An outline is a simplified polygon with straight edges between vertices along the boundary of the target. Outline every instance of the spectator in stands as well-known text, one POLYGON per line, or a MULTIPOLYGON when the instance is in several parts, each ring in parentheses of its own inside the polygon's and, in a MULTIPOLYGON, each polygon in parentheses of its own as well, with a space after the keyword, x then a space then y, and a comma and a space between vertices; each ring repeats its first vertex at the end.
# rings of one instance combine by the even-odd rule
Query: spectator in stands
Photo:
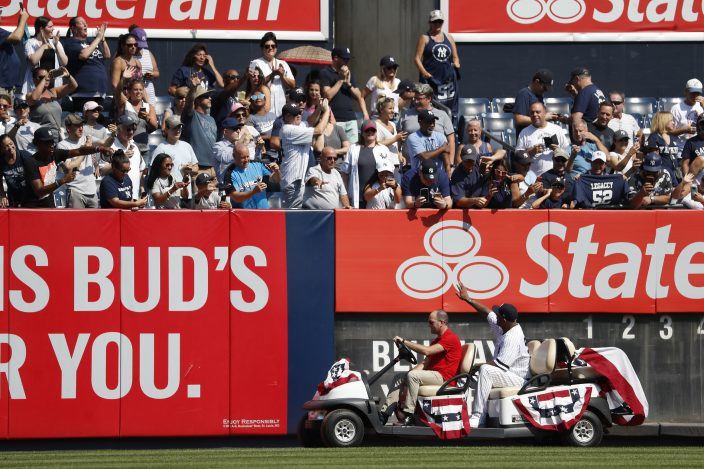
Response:
POLYGON ((14 90, 21 84, 20 75, 20 61, 15 49, 14 45, 20 43, 23 37, 29 15, 22 2, 20 2, 19 7, 20 11, 16 28, 11 33, 0 27, 0 95, 8 95, 10 104, 14 98, 14 90))
POLYGON ((128 90, 129 85, 132 80, 141 80, 143 76, 141 68, 141 61, 136 57, 138 40, 134 34, 123 34, 118 37, 117 54, 113 59, 111 63, 111 81, 112 91, 114 98, 114 107, 119 110, 120 99, 115 99, 128 90))
MULTIPOLYGON (((222 122, 223 130, 223 137, 214 145, 212 158, 218 182, 229 182, 224 179, 226 171, 233 162, 233 157, 235 144, 240 143, 247 146, 245 143, 240 141, 240 134, 245 125, 239 119, 232 117, 228 117, 222 122)), ((243 108, 237 111, 243 112, 243 108)), ((250 155, 250 160, 254 159, 250 155)))
MULTIPOLYGON (((482 140, 482 129, 480 121, 477 119, 471 119, 467 124, 467 143, 460 145, 459 149, 460 153, 464 146, 471 145, 476 149, 482 162, 489 164, 496 160, 504 158, 506 152, 502 147, 494 151, 491 144, 482 140)), ((459 165, 461 161, 456 160, 454 164, 459 165)))
MULTIPOLYGON (((173 164, 171 168, 171 175, 175 181, 182 181, 186 175, 191 179, 196 178, 199 170, 198 160, 194 151, 190 144, 181 139, 183 125, 179 117, 174 115, 169 117, 165 123, 167 130, 166 141, 160 143, 152 152, 155 155, 164 154, 169 156, 173 164)), ((189 200, 192 189, 190 185, 186 188, 187 194, 183 195, 184 200, 189 200)))
POLYGON ((334 149, 330 147, 324 147, 321 153, 319 164, 308 168, 305 180, 305 189, 303 197, 303 207, 307 209, 333 210, 339 208, 351 209, 345 185, 340 174, 335 167, 337 155, 334 149))
POLYGON ((418 114, 417 118, 420 129, 410 134, 406 143, 406 148, 409 159, 413 167, 418 167, 423 160, 432 160, 436 165, 439 171, 444 171, 449 177, 452 172, 452 164, 450 148, 450 143, 443 133, 435 131, 436 122, 439 118, 434 111, 422 109, 418 114))
POLYGON ((244 107, 237 99, 237 93, 242 81, 238 71, 234 69, 228 69, 223 74, 223 80, 225 87, 221 90, 217 91, 212 100, 211 114, 215 119, 218 126, 218 139, 222 138, 222 121, 235 112, 235 106, 244 107))
POLYGON ((144 29, 135 24, 131 24, 128 31, 137 38, 137 50, 135 56, 140 62, 142 73, 142 78, 145 84, 145 93, 148 102, 152 105, 156 104, 155 80, 159 78, 160 73, 155 55, 150 51, 147 40, 147 35, 144 29))
POLYGON ((24 160, 32 157, 30 153, 17 148, 12 138, 6 134, 0 135, 0 208, 15 207, 19 207, 23 205, 27 182, 24 173, 24 160), (4 190, 7 185, 7 191, 4 190))
POLYGON ((265 93, 258 92, 250 96, 249 120, 253 126, 265 140, 270 142, 276 118, 276 116, 274 112, 267 109, 266 103, 267 99, 265 93))
POLYGON ((283 153, 281 168, 281 188, 283 193, 282 208, 301 208, 303 199, 304 187, 303 181, 311 158, 311 144, 322 150, 322 133, 329 120, 330 112, 327 101, 326 99, 321 103, 322 115, 316 127, 303 126, 301 117, 302 111, 301 107, 292 103, 286 104, 281 111, 284 122, 281 132, 281 146, 283 153))
MULTIPOLYGON (((239 134, 239 143, 242 143, 248 147, 250 154, 250 160, 262 160, 262 155, 266 153, 266 142, 256 129, 255 127, 248 123, 247 108, 240 103, 235 103, 232 108, 233 109, 228 119, 233 118, 237 121, 238 124, 242 124, 239 134)), ((232 123, 228 120, 230 127, 233 127, 232 123)))
POLYGON ((587 68, 582 67, 578 67, 571 72, 570 83, 577 91, 571 113, 570 122, 573 127, 581 120, 588 122, 593 122, 597 117, 600 103, 606 100, 602 91, 593 83, 591 73, 587 68))
MULTIPOLYGON (((34 89, 34 82, 32 78, 32 69, 39 67, 49 70, 56 69, 68 65, 68 58, 65 53, 63 46, 59 40, 60 36, 59 31, 54 29, 54 25, 52 20, 44 16, 38 16, 34 22, 35 35, 24 44, 24 49, 26 61, 26 66, 24 82, 22 88, 22 95, 25 96, 34 89)), ((51 87, 62 85, 61 78, 58 78, 55 83, 51 83, 51 87)))
POLYGON ((625 102, 625 94, 621 91, 615 90, 609 92, 609 100, 613 106, 613 115, 611 120, 609 121, 608 126, 615 132, 622 130, 626 133, 629 138, 629 147, 635 143, 637 138, 641 138, 642 132, 638 123, 633 116, 624 112, 625 102))
POLYGON ((686 82, 685 89, 684 100, 677 104, 673 105, 669 112, 673 115, 674 125, 674 129, 668 132, 671 135, 676 137, 675 140, 681 153, 687 139, 693 137, 696 132, 696 123, 698 118, 704 111, 704 96, 702 96, 702 82, 696 78, 692 78, 686 82))
POLYGON ((368 108, 376 112, 379 99, 383 97, 389 98, 393 101, 394 107, 394 113, 398 112, 398 108, 397 104, 398 96, 395 92, 401 80, 396 77, 399 65, 394 57, 390 56, 383 56, 380 61, 380 69, 379 73, 368 80, 362 92, 363 99, 370 97, 368 108))
POLYGON ((651 125, 650 132, 644 150, 650 151, 655 150, 659 153, 662 159, 662 164, 669 173, 673 181, 680 180, 677 173, 681 165, 682 173, 686 174, 688 170, 689 161, 681 160, 681 155, 682 149, 678 145, 678 139, 672 135, 675 130, 675 124, 671 113, 667 112, 657 112, 653 118, 651 125))
POLYGON ((423 160, 420 167, 414 168, 406 172, 403 177, 401 186, 406 208, 427 208, 448 209, 452 208, 452 198, 450 194, 450 186, 448 177, 444 171, 438 171, 434 162, 430 160, 423 160))
POLYGON ((248 73, 246 85, 246 94, 252 102, 259 100, 262 100, 266 113, 270 112, 276 116, 276 115, 271 106, 271 92, 269 87, 264 83, 264 75, 261 69, 256 67, 248 70, 248 73), (263 94, 263 98, 260 96, 263 94))
POLYGON ((182 138, 192 146, 198 160, 199 172, 206 172, 212 176, 216 177, 212 159, 212 149, 216 141, 217 133, 217 125, 213 117, 209 115, 213 90, 207 88, 199 78, 194 76, 191 80, 191 84, 182 115, 183 131, 182 138))
POLYGON ((555 150, 553 157, 553 164, 551 169, 545 172, 539 177, 544 188, 550 188, 552 184, 557 178, 562 178, 564 181, 567 197, 572 193, 572 187, 574 180, 572 175, 566 171, 566 167, 568 159, 568 155, 564 149, 559 148, 555 150))
POLYGON ((608 125, 613 115, 613 106, 609 101, 605 101, 599 104, 599 105, 597 118, 592 122, 588 122, 588 129, 593 135, 597 136, 607 149, 611 148, 613 144, 614 132, 608 125))
POLYGON ((118 103, 118 116, 125 114, 131 115, 137 123, 137 129, 133 137, 141 153, 148 159, 149 155, 149 134, 158 128, 158 122, 154 106, 148 103, 144 91, 144 82, 140 79, 133 79, 128 82, 126 95, 122 93, 114 96, 118 103))
POLYGON ((569 208, 570 201, 565 189, 565 180, 561 176, 552 181, 550 187, 538 198, 533 201, 530 208, 535 209, 565 209, 569 208))
POLYGON ((352 206, 356 208, 366 208, 366 202, 364 196, 364 187, 375 179, 376 168, 379 161, 385 159, 391 160, 390 151, 386 146, 379 143, 375 121, 367 120, 362 124, 362 142, 351 145, 340 171, 345 182, 352 206))
POLYGON ((394 209, 401 201, 402 194, 400 185, 393 174, 396 170, 390 158, 377 160, 376 180, 366 185, 364 189, 364 197, 367 209, 394 209))
POLYGON ((105 147, 83 146, 79 148, 68 150, 56 148, 56 137, 51 129, 47 127, 41 127, 34 133, 34 141, 37 151, 32 157, 23 160, 26 184, 25 193, 22 197, 22 207, 29 208, 55 208, 53 192, 63 185, 74 180, 77 172, 70 170, 61 178, 56 178, 56 165, 68 159, 81 155, 86 155, 97 152, 108 154, 112 153, 110 149, 105 147))
POLYGON ((530 209, 537 196, 543 189, 542 182, 537 180, 535 174, 529 171, 531 165, 533 160, 524 152, 519 150, 514 154, 513 161, 514 174, 510 176, 510 186, 512 197, 512 204, 513 208, 530 209))
POLYGON ((619 206, 627 200, 628 192, 628 185, 626 179, 620 174, 605 174, 606 162, 606 154, 602 151, 596 151, 591 155, 590 170, 575 177, 573 185, 572 194, 570 194, 570 208, 594 208, 602 206, 619 206))
POLYGON ((482 178, 483 168, 480 167, 479 158, 479 153, 474 145, 464 145, 460 151, 460 156, 461 162, 454 171, 450 180, 453 206, 457 208, 484 208, 488 202, 486 197, 478 195, 482 189, 482 178))
POLYGON ((15 117, 11 116, 10 111, 12 107, 12 100, 10 95, 0 95, 0 129, 4 129, 6 133, 8 128, 10 130, 16 121, 15 117))
POLYGON ((173 96, 172 105, 165 110, 162 120, 162 133, 165 137, 167 130, 165 124, 167 119, 172 116, 176 116, 180 118, 184 108, 189 89, 187 86, 183 86, 176 89, 173 96))
POLYGON ((588 131, 588 127, 586 122, 582 120, 573 125, 573 130, 574 136, 570 154, 567 164, 567 170, 575 175, 584 173, 592 169, 591 160, 593 152, 600 151, 606 155, 608 150, 595 135, 588 131))
POLYGON ((103 109, 96 101, 88 101, 84 104, 83 111, 83 119, 84 123, 83 128, 83 134, 87 139, 91 138, 94 145, 111 146, 116 133, 117 127, 113 124, 109 124, 107 128, 98 122, 98 118, 103 109))
POLYGON ((226 184, 221 193, 217 192, 216 180, 207 174, 203 173, 195 178, 196 192, 194 195, 194 209, 230 209, 231 205, 227 200, 232 191, 232 185, 226 184))
POLYGON ((56 87, 50 87, 51 80, 48 69, 41 68, 36 68, 32 71, 35 87, 27 96, 27 102, 30 107, 29 119, 43 126, 50 128, 56 131, 57 136, 61 137, 62 108, 60 102, 65 96, 67 96, 77 89, 78 85, 74 77, 63 66, 59 71, 66 84, 56 87))
POLYGON ((401 177, 400 170, 406 163, 406 158, 401 154, 399 146, 406 141, 408 134, 402 131, 398 131, 393 120, 395 114, 394 107, 397 105, 393 98, 383 97, 378 100, 376 105, 377 115, 375 119, 377 130, 377 138, 379 142, 390 150, 391 161, 395 168, 395 177, 398 183, 401 177))
POLYGON ((269 204, 266 195, 267 184, 264 177, 274 181, 280 181, 282 174, 276 162, 265 165, 260 161, 250 161, 247 147, 238 143, 234 145, 233 156, 233 163, 228 169, 225 180, 231 184, 233 189, 229 196, 233 208, 262 209, 269 209, 269 204))
POLYGON ((190 176, 186 175, 182 180, 178 180, 174 177, 173 172, 174 163, 169 155, 161 153, 155 156, 152 162, 146 182, 145 187, 149 192, 156 208, 161 209, 180 209, 182 202, 189 200, 189 196, 190 176))
MULTIPOLYGON (((60 165, 56 177, 60 179, 64 177, 67 171, 75 172, 75 178, 66 184, 67 195, 66 193, 67 204, 68 208, 99 208, 99 202, 96 183, 97 154, 90 154, 67 159, 64 165, 60 165)), ((89 141, 84 135, 84 123, 82 118, 76 114, 70 114, 64 119, 64 123, 68 137, 57 144, 57 150, 70 150, 80 148, 84 146, 93 146, 92 137, 89 141)))
POLYGON ((399 84, 393 94, 398 94, 398 99, 396 104, 398 108, 398 115, 396 121, 400 122, 404 119, 406 114, 413 106, 417 85, 412 80, 404 79, 399 84))
POLYGON ((72 94, 73 112, 80 112, 87 101, 94 101, 101 105, 108 91, 108 85, 106 69, 104 61, 111 59, 111 53, 105 38, 106 23, 101 24, 97 29, 96 37, 90 41, 88 37, 88 26, 84 18, 79 16, 72 18, 69 22, 69 30, 66 39, 63 44, 68 60, 67 69, 74 78, 78 86, 72 94))
POLYGON ((315 113, 320 102, 323 99, 322 94, 322 83, 319 78, 311 78, 305 83, 304 89, 306 96, 306 101, 302 116, 303 121, 307 121, 310 116, 315 113))
POLYGON ((252 61, 249 66, 249 70, 259 69, 262 74, 263 82, 271 90, 271 97, 267 101, 271 104, 271 109, 277 117, 281 115, 281 111, 286 102, 286 90, 296 87, 295 79, 289 66, 285 61, 276 58, 276 54, 278 49, 278 42, 276 36, 273 32, 266 32, 260 40, 260 45, 263 56, 252 61))
POLYGON ((30 111, 28 103, 19 97, 15 99, 14 106, 16 121, 5 128, 5 132, 15 141, 18 150, 26 150, 33 154, 36 150, 33 144, 33 140, 34 132, 41 126, 38 124, 29 120, 29 113, 30 111))
POLYGON ((527 155, 533 160, 530 169, 536 176, 539 176, 552 167, 552 158, 555 151, 559 148, 566 148, 568 144, 563 132, 562 128, 555 124, 547 121, 547 113, 544 103, 537 101, 530 106, 531 121, 531 125, 525 128, 518 137, 516 148, 518 150, 525 150, 527 155))
POLYGON ((635 173, 629 180, 629 192, 628 196, 630 200, 629 204, 631 208, 635 209, 645 207, 660 205, 669 205, 673 190, 673 185, 671 177, 668 171, 663 171, 662 158, 657 152, 651 152, 646 155, 639 172, 635 173))
MULTIPOLYGON (((345 156, 349 150, 350 144, 348 137, 342 128, 336 125, 334 117, 331 112, 329 121, 323 132, 323 146, 332 148, 336 151, 337 159, 336 167, 342 165, 345 156)), ((318 119, 308 124, 314 127, 321 116, 319 112, 310 117, 318 116, 318 119)))
POLYGON ((453 117, 458 119, 458 94, 457 83, 460 66, 459 57, 454 39, 450 34, 445 34, 442 29, 444 21, 444 16, 441 10, 432 10, 429 16, 429 31, 419 37, 416 47, 415 62, 420 74, 420 81, 431 86, 438 100, 449 108, 453 117))
POLYGON ((332 65, 320 71, 319 77, 323 85, 323 96, 328 99, 332 113, 335 117, 337 125, 342 127, 351 143, 357 143, 359 138, 359 128, 354 108, 358 106, 363 115, 364 121, 369 118, 365 102, 360 91, 356 86, 352 73, 348 66, 351 55, 349 48, 341 47, 335 47, 332 51, 332 65))
MULTIPOLYGON (((531 125, 530 106, 534 103, 539 101, 544 103, 544 94, 552 88, 554 82, 552 72, 547 69, 538 69, 535 73, 530 84, 519 91, 515 99, 513 110, 516 135, 520 135, 521 131, 525 128, 531 125)), ((562 120, 560 115, 549 111, 546 114, 546 120, 551 121, 562 120)))
POLYGON ((175 71, 168 89, 168 93, 173 96, 177 88, 183 86, 191 87, 193 77, 197 77, 199 81, 206 90, 216 86, 220 88, 224 87, 224 82, 214 63, 212 56, 208 54, 205 44, 197 43, 187 53, 180 68, 175 71))
MULTIPOLYGON (((420 125, 418 116, 421 111, 432 111, 433 114, 438 117, 438 122, 436 123, 437 131, 443 134, 447 140, 449 152, 449 162, 451 165, 454 161, 456 139, 452 119, 447 113, 434 107, 432 102, 433 98, 433 90, 429 84, 422 84, 417 87, 414 99, 414 108, 407 111, 404 118, 401 122, 401 129, 408 134, 409 137, 420 129, 420 125)), ((409 146, 408 140, 404 146, 404 154, 410 163, 412 160, 412 155, 408 154, 409 146)), ((449 170, 446 174, 450 175, 449 170)))
POLYGON ((690 209, 700 210, 704 209, 704 172, 700 171, 696 176, 692 173, 687 173, 680 184, 672 191, 672 199, 681 203, 686 207, 690 209))
POLYGON ((128 209, 144 207, 148 201, 146 195, 136 200, 132 184, 132 179, 129 175, 131 168, 130 158, 121 150, 117 150, 112 156, 111 163, 111 171, 102 181, 100 187, 100 204, 102 209, 128 209))
POLYGON ((685 142, 682 153, 682 164, 683 172, 693 172, 697 171, 695 174, 700 170, 702 161, 704 161, 704 114, 702 114, 697 118, 696 129, 696 134, 685 142), (699 161, 695 164, 698 159, 699 161))
POLYGON ((512 178, 508 175, 507 165, 504 160, 497 160, 490 165, 487 172, 481 178, 479 184, 481 188, 475 196, 486 198, 486 203, 483 208, 497 209, 504 208, 511 208, 513 201, 513 195, 511 191, 511 186, 512 178))
POLYGON ((146 176, 147 167, 140 151, 133 139, 133 136, 137 128, 137 120, 130 114, 123 114, 117 120, 117 133, 112 145, 114 151, 121 150, 129 158, 130 168, 128 175, 131 180, 131 186, 134 197, 141 196, 143 187, 143 177, 146 176))
POLYGON ((615 173, 623 173, 628 179, 636 168, 638 164, 634 165, 634 163, 638 157, 638 153, 640 149, 640 144, 638 140, 632 146, 630 143, 629 134, 623 130, 617 130, 614 134, 613 144, 607 158, 607 166, 615 173))

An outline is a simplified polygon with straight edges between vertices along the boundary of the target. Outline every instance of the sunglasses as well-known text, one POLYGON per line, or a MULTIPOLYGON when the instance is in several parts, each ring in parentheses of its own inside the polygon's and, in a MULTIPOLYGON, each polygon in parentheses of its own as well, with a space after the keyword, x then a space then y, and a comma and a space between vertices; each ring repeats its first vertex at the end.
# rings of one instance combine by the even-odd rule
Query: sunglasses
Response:
POLYGON ((0 105, 0 109, 4 110, 7 109, 11 108, 11 106, 10 105, 6 105, 2 104, 4 105, 0 105))
POLYGON ((170 127, 167 129, 172 130, 181 130, 183 128, 183 124, 180 124, 173 127, 170 127))
POLYGON ((266 96, 264 93, 260 93, 258 94, 254 94, 250 96, 250 100, 256 100, 260 99, 263 100, 267 97, 266 96))
POLYGON ((135 47, 136 49, 137 45, 136 43, 125 43, 125 46, 129 48, 134 47, 135 47))
POLYGON ((225 75, 225 78, 232 80, 239 80, 240 78, 240 76, 238 75, 225 75))
POLYGON ((610 102, 614 105, 618 105, 623 104, 623 101, 612 101, 610 102))
POLYGON ((264 44, 263 48, 266 49, 276 49, 277 47, 277 45, 275 44, 264 44))
POLYGON ((370 132, 375 133, 377 132, 377 130, 372 128, 370 128, 365 130, 362 132, 366 133, 370 132))

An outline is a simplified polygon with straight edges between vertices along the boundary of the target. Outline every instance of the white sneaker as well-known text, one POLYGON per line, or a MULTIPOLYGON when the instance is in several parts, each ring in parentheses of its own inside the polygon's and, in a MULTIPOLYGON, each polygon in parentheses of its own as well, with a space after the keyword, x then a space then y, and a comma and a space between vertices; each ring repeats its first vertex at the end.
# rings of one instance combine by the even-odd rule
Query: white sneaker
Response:
POLYGON ((474 429, 475 428, 479 428, 480 426, 480 416, 471 415, 469 422, 470 424, 470 428, 474 429))

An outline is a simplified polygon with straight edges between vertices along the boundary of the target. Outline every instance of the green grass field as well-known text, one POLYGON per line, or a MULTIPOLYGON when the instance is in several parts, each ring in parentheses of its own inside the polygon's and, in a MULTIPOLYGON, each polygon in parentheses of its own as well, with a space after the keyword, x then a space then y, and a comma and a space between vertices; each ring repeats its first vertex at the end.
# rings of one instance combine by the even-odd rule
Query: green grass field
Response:
POLYGON ((701 467, 704 463, 704 447, 658 447, 628 446, 587 449, 554 447, 512 446, 464 446, 365 447, 351 449, 253 448, 233 448, 158 450, 22 451, 0 452, 0 466, 4 469, 14 467, 92 467, 96 468, 127 467, 151 468, 198 467, 208 468, 242 466, 251 467, 277 467, 284 468, 297 466, 368 467, 400 468, 411 467, 463 468, 492 467, 536 468, 637 467, 701 467))

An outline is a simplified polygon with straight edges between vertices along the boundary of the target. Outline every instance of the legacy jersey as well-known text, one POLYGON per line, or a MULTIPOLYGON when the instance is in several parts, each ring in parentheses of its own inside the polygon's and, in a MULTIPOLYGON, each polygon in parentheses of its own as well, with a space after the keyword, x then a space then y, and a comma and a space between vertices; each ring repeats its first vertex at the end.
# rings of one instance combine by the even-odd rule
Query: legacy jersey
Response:
POLYGON ((583 174, 578 180, 574 181, 573 188, 572 198, 575 202, 577 208, 592 208, 600 206, 617 205, 626 200, 628 192, 628 185, 621 174, 602 175, 598 175, 583 174))

